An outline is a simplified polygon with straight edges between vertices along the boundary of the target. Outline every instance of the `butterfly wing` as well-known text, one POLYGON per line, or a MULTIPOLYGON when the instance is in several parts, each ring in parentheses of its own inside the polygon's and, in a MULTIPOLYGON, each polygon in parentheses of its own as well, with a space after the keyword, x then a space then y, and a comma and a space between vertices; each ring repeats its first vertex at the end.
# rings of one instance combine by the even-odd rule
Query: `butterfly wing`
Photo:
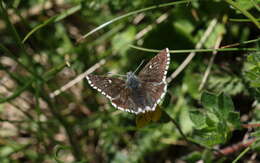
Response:
POLYGON ((166 76, 168 69, 170 61, 170 56, 168 48, 166 48, 159 53, 148 62, 143 69, 139 72, 138 77, 143 81, 147 82, 151 82, 158 83, 166 81, 166 76))
MULTIPOLYGON (((123 111, 125 111, 135 113, 137 114, 138 112, 138 107, 133 98, 134 98, 131 89, 127 88, 125 85, 125 81, 115 78, 101 76, 97 75, 90 74, 86 76, 86 77, 90 86, 97 90, 107 97, 111 102, 113 106, 123 111)), ((141 111, 140 108, 139 111, 141 111)))
POLYGON ((153 103, 152 98, 144 91, 143 91, 142 87, 138 87, 140 88, 132 89, 130 88, 126 88, 120 92, 120 97, 111 101, 114 106, 121 110, 137 114, 146 112, 147 111, 151 110, 153 103))
POLYGON ((116 98, 117 98, 120 93, 125 87, 125 81, 124 81, 120 79, 108 77, 101 76, 97 75, 90 74, 86 76, 86 77, 90 86, 97 90, 107 97, 108 99, 112 100, 116 98))
POLYGON ((146 97, 150 97, 152 102, 152 107, 148 109, 153 110, 155 110, 157 104, 161 101, 165 94, 167 90, 166 76, 168 69, 170 61, 170 56, 168 48, 167 48, 163 50, 148 62, 143 69, 139 72, 138 77, 140 80, 142 84, 142 88, 146 93, 146 97))

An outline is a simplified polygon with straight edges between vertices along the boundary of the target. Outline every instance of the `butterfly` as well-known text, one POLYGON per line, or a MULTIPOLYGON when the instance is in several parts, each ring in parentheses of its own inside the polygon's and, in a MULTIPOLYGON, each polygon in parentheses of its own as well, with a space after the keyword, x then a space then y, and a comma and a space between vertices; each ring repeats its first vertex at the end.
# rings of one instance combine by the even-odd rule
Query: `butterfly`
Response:
POLYGON ((143 113, 150 111, 154 111, 157 105, 163 98, 167 90, 167 86, 166 77, 170 62, 170 56, 168 47, 160 52, 148 62, 140 72, 136 75, 134 71, 127 72, 125 80, 113 77, 109 77, 91 74, 87 75, 86 78, 91 87, 92 87, 107 97, 111 102, 113 106, 123 111, 134 113, 136 114, 143 113))

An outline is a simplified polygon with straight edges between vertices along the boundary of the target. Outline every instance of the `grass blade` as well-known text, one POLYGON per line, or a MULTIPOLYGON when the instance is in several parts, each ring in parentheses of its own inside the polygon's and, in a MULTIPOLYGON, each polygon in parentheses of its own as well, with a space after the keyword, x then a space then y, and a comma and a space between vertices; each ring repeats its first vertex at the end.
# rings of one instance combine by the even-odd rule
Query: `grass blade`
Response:
POLYGON ((81 6, 79 5, 74 7, 73 7, 65 11, 58 15, 56 15, 50 18, 41 24, 40 24, 31 30, 24 38, 22 42, 22 43, 26 43, 24 42, 33 34, 38 30, 52 23, 57 22, 73 14, 81 9, 81 6))
POLYGON ((159 5, 156 5, 145 8, 139 10, 133 11, 128 13, 115 18, 103 24, 92 30, 79 39, 77 42, 80 42, 87 37, 103 28, 117 21, 130 16, 143 12, 159 8, 170 6, 174 5, 187 3, 195 0, 183 0, 185 1, 172 2, 159 5))
POLYGON ((232 6, 237 9, 243 14, 247 17, 256 25, 259 30, 260 28, 260 24, 255 17, 250 14, 250 13, 239 6, 238 4, 231 0, 225 0, 226 2, 232 6))

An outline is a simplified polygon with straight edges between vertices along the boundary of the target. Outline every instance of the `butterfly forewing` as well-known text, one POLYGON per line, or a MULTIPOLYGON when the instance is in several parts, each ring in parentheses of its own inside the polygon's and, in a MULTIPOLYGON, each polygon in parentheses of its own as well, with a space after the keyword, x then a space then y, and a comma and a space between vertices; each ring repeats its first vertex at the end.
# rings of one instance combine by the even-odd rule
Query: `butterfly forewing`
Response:
POLYGON ((134 109, 131 109, 136 107, 136 105, 132 99, 131 96, 131 90, 125 87, 125 81, 120 79, 95 75, 90 74, 86 77, 89 83, 92 87, 100 92, 108 98, 109 98, 113 106, 121 110, 129 112, 135 113, 134 109))
POLYGON ((163 50, 148 62, 143 69, 139 72, 138 76, 142 81, 149 82, 155 82, 159 83, 163 81, 165 81, 167 72, 169 65, 170 61, 170 57, 168 48, 167 48, 163 50))
POLYGON ((120 79, 115 78, 107 77, 96 75, 95 75, 90 74, 86 77, 89 83, 92 87, 100 92, 108 98, 110 99, 110 100, 118 97, 120 93, 125 87, 125 81, 124 81, 120 79))

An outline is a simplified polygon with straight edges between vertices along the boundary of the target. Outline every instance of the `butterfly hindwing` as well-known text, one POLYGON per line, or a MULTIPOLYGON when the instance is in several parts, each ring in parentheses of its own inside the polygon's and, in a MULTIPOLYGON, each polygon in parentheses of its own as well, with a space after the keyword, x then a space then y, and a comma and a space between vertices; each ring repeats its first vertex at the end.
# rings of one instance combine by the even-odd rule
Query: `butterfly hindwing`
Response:
POLYGON ((152 108, 155 102, 156 102, 154 98, 153 100, 152 97, 144 91, 143 87, 141 87, 134 90, 127 88, 126 88, 122 91, 121 92, 119 98, 115 99, 111 101, 114 106, 121 110, 134 113, 136 114, 143 113, 146 111, 152 110, 152 108))
POLYGON ((148 94, 148 95, 152 100, 151 99, 152 103, 150 110, 154 111, 156 107, 156 106, 162 99, 164 97, 167 90, 167 84, 165 82, 159 83, 161 84, 157 84, 150 82, 145 82, 147 83, 143 83, 144 90, 146 90, 146 94, 148 94))

